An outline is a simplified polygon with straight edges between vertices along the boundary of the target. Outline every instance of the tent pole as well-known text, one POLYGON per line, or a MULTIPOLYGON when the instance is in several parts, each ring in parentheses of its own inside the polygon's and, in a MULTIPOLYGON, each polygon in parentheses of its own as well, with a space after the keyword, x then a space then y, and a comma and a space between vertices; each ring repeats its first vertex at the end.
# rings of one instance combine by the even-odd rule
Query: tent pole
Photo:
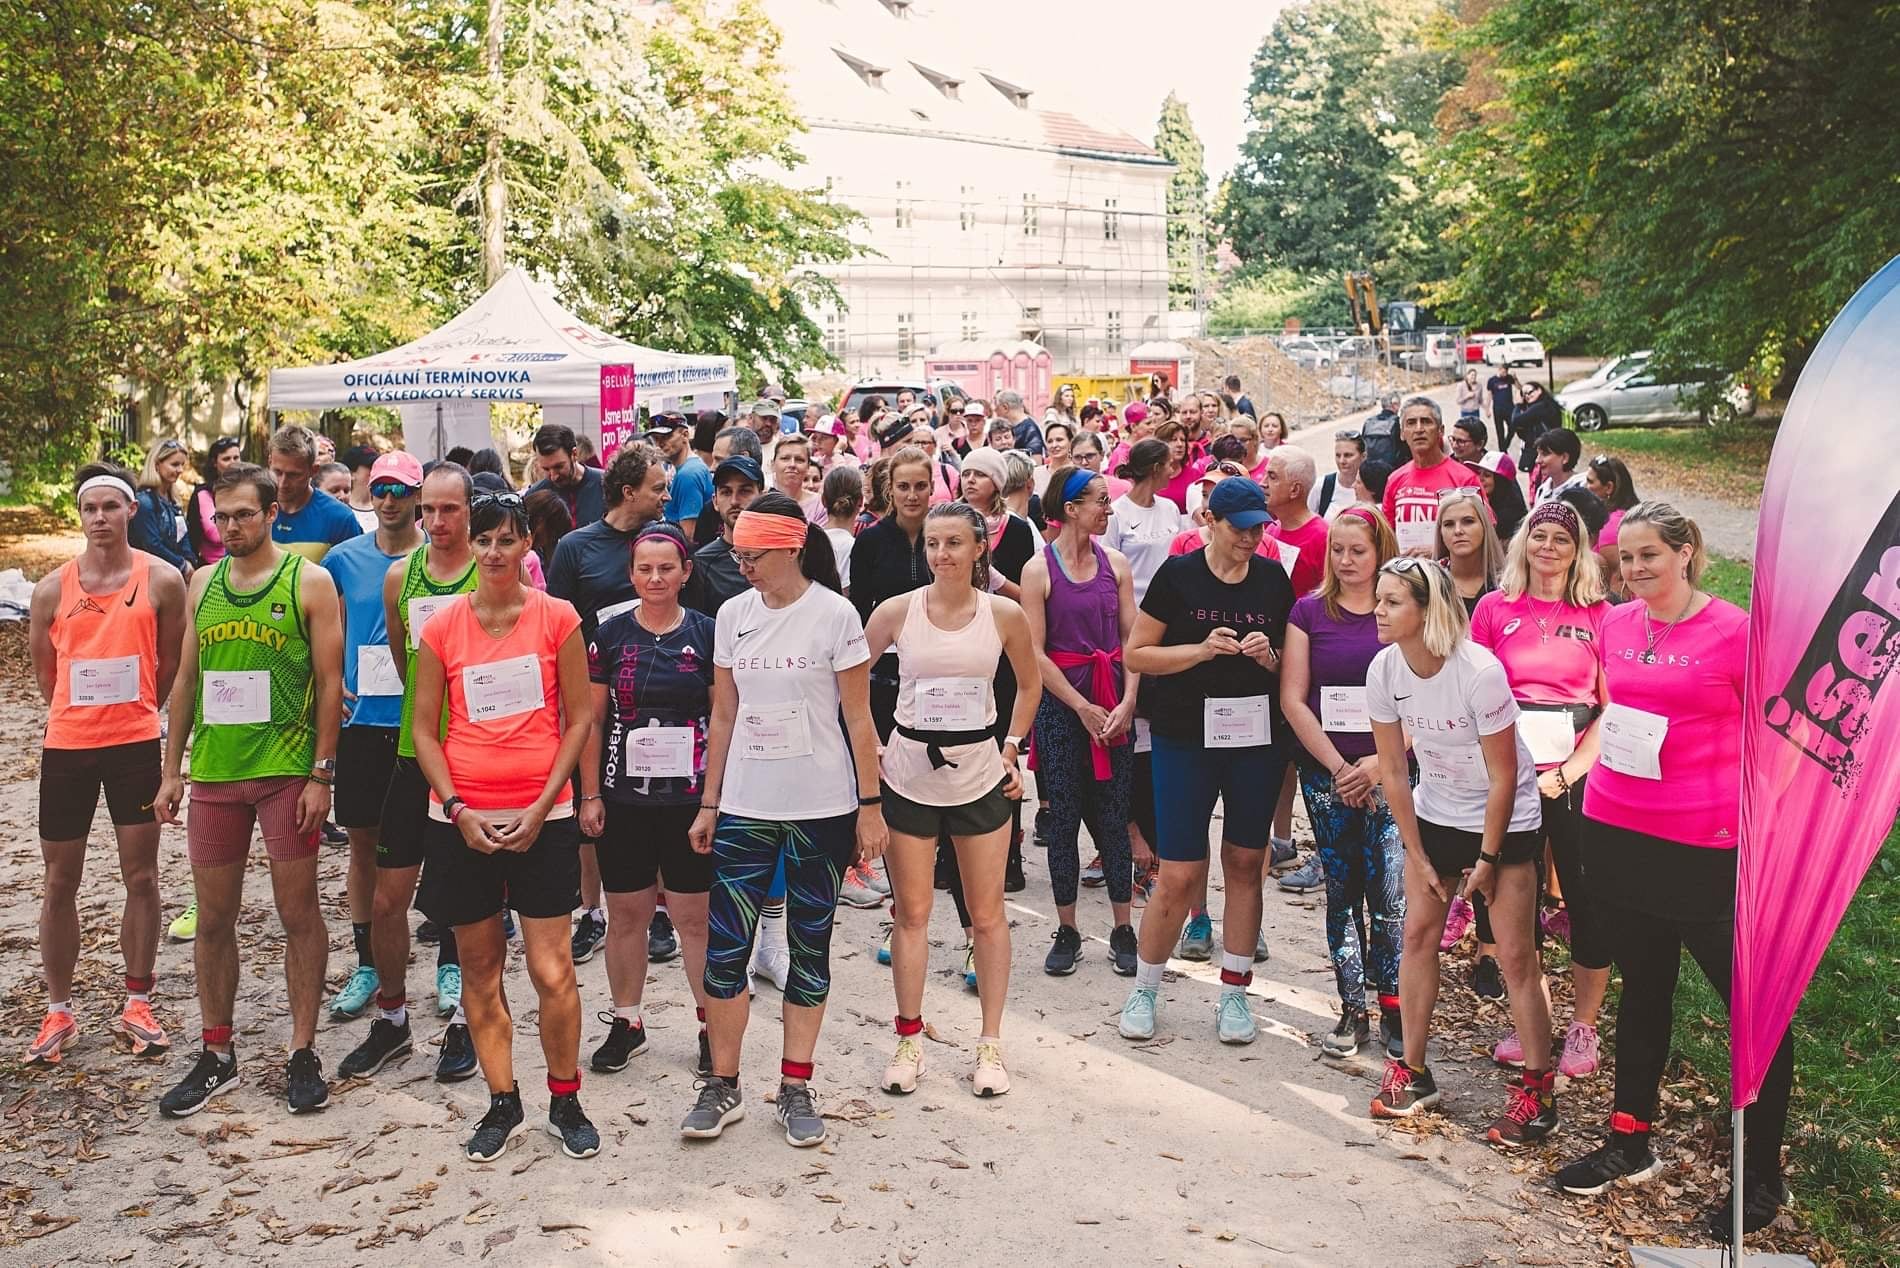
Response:
POLYGON ((1743 1154, 1744 1126, 1744 1108, 1736 1105, 1732 1114, 1732 1151, 1731 1166, 1732 1220, 1732 1263, 1738 1268, 1743 1264, 1744 1249, 1743 1154))

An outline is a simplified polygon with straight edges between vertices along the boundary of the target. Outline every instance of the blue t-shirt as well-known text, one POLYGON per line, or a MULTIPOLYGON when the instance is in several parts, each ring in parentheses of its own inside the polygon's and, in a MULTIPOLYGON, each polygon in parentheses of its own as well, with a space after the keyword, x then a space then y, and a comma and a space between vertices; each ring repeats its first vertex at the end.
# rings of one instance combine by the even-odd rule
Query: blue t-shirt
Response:
POLYGON ((614 616, 601 625, 588 645, 589 679, 608 688, 602 755, 602 796, 616 803, 686 804, 697 801, 702 791, 713 675, 714 619, 687 607, 678 626, 665 635, 655 635, 642 626, 633 611, 614 616), (691 778, 633 777, 627 774, 630 735, 636 728, 689 727, 693 730, 691 778))
POLYGON ((697 519, 712 502, 714 490, 711 474, 703 461, 697 455, 689 454, 687 460, 671 472, 670 494, 663 513, 664 519, 679 524, 688 519, 697 519))
POLYGON ((273 541, 315 563, 322 563, 330 548, 362 534, 361 526, 350 507, 319 489, 313 489, 309 500, 297 513, 287 513, 280 504, 272 529, 273 541))
MULTIPOLYGON (((380 658, 389 649, 382 589, 389 568, 407 556, 386 554, 378 547, 376 534, 363 534, 331 549, 322 564, 337 583, 345 618, 344 689, 357 697, 353 704, 346 699, 343 726, 398 727, 401 721, 402 695, 399 685, 394 692, 363 694, 361 664, 366 648, 370 656, 380 658)), ((387 688, 391 681, 387 673, 371 671, 366 686, 387 688)))

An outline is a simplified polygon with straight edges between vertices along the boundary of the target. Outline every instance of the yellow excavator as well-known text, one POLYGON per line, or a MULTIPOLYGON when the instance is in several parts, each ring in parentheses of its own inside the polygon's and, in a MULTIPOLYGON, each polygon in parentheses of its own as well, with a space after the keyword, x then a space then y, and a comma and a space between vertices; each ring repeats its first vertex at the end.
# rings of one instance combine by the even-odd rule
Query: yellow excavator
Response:
POLYGON ((1351 272, 1344 274, 1345 289, 1355 329, 1361 335, 1377 336, 1383 333, 1383 323, 1373 278, 1369 271, 1351 272))

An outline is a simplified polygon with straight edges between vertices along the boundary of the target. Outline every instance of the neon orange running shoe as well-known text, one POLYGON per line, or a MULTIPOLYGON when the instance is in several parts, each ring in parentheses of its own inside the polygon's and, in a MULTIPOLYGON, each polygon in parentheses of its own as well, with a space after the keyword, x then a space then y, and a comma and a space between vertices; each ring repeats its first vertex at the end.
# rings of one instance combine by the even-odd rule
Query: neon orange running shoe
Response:
POLYGON ((116 1040, 128 1047, 134 1056, 157 1055, 166 1052, 170 1045, 169 1037, 154 1015, 148 1002, 141 1000, 128 1000, 122 1015, 113 1022, 111 1028, 116 1040))
POLYGON ((58 1064, 62 1059, 64 1051, 76 1041, 80 1030, 71 1012, 49 1010, 29 1051, 27 1064, 49 1066, 58 1064))

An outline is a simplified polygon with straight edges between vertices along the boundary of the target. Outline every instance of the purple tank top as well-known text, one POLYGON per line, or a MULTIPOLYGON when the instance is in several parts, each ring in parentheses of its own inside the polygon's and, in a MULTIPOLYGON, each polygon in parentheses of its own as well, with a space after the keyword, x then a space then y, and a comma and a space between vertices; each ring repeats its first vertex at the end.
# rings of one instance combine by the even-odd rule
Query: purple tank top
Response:
MULTIPOLYGON (((1050 581, 1049 597, 1045 606, 1046 651, 1089 654, 1099 649, 1119 649, 1120 643, 1118 585, 1109 559, 1100 545, 1091 541, 1096 563, 1096 575, 1086 583, 1073 583, 1064 572, 1053 544, 1044 546, 1050 581)), ((1087 664, 1063 668, 1065 677, 1078 692, 1090 698, 1091 667, 1087 664)))

